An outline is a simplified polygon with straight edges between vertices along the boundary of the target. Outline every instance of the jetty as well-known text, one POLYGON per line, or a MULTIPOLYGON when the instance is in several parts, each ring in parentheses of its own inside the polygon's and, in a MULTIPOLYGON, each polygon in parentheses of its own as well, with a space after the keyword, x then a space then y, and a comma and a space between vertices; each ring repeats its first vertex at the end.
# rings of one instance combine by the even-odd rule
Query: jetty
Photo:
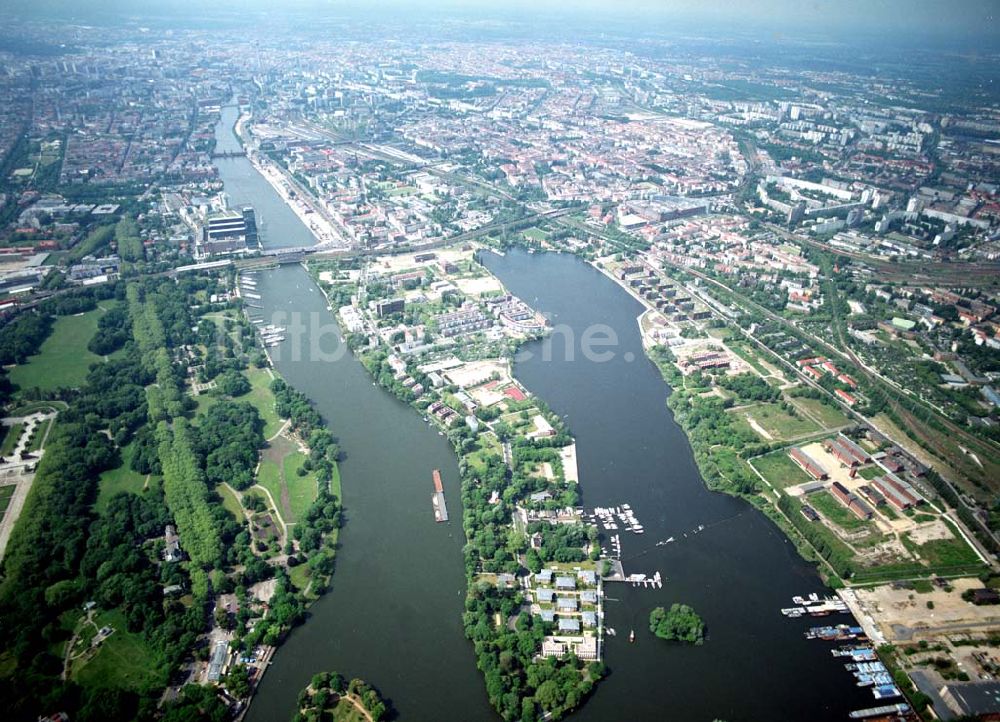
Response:
POLYGON ((848 716, 852 719, 866 719, 874 717, 883 717, 898 714, 908 714, 911 710, 910 706, 906 703, 899 703, 897 704, 870 708, 851 712, 848 716))
POLYGON ((660 572, 657 571, 652 577, 648 577, 646 574, 640 573, 629 574, 624 581, 635 587, 662 588, 663 584, 660 572))

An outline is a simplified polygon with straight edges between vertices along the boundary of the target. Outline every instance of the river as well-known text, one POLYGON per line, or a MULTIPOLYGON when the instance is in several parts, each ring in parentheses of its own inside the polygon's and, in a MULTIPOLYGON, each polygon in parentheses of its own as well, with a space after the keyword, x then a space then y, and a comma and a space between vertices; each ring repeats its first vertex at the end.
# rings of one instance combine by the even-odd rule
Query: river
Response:
POLYGON ((606 661, 612 672, 574 720, 844 720, 849 710, 874 704, 870 693, 853 687, 853 678, 830 653, 830 644, 804 640, 802 632, 818 620, 787 620, 778 609, 792 605, 791 596, 813 592, 829 593, 779 529, 746 502, 705 488, 686 438, 665 404, 669 389, 653 363, 644 356, 636 318, 644 308, 614 282, 578 258, 562 254, 532 254, 516 249, 503 257, 483 252, 483 263, 514 293, 548 316, 560 332, 523 348, 514 369, 519 380, 565 418, 577 441, 582 497, 586 507, 630 504, 646 533, 641 536, 620 532, 625 572, 660 573, 667 579, 662 590, 607 584, 606 622, 620 633, 608 643, 606 661), (647 631, 649 610, 676 602, 691 604, 707 622, 708 640, 701 648, 664 644, 647 631), (619 343, 599 350, 614 353, 610 361, 586 360, 579 339, 596 323, 613 329, 619 343), (634 627, 637 643, 629 645, 623 637, 634 627), (656 542, 672 537, 676 541, 657 548, 656 542), (565 328, 577 342, 567 346, 565 328))
MULTIPOLYGON (((264 317, 285 323, 297 312, 305 325, 327 326, 327 333, 306 333, 300 339, 298 355, 291 337, 273 353, 276 368, 289 383, 307 395, 327 421, 345 454, 340 464, 345 517, 331 590, 311 607, 309 619, 291 633, 277 651, 252 703, 247 722, 289 721, 295 712, 297 696, 316 672, 329 670, 370 681, 410 719, 489 719, 493 716, 470 644, 465 639, 461 621, 465 584, 462 548, 464 541, 457 460, 449 443, 409 407, 373 386, 370 377, 355 357, 341 349, 332 314, 310 276, 298 265, 259 274, 257 287, 264 317), (436 525, 431 504, 434 468, 441 469, 452 522, 436 525), (340 358, 323 362, 308 350, 315 339, 323 353, 340 358)), ((250 202, 260 214, 262 242, 269 248, 312 244, 312 235, 246 158, 217 159, 220 175, 234 207, 250 202)), ((239 147, 231 133, 237 110, 227 107, 216 130, 219 150, 239 147)))
MULTIPOLYGON (((571 256, 514 252, 502 258, 486 253, 485 262, 513 292, 580 335, 589 324, 605 323, 616 331, 620 342, 613 362, 541 358, 545 341, 529 346, 535 357, 516 363, 516 376, 566 418, 578 441, 581 488, 586 506, 630 503, 647 530, 644 537, 621 535, 627 571, 660 571, 667 579, 661 591, 608 585, 607 623, 620 631, 605 647, 611 673, 572 720, 844 720, 847 710, 872 705, 871 695, 857 688, 825 643, 803 640, 809 621, 787 621, 777 612, 795 595, 824 590, 816 575, 773 524, 742 501, 705 490, 683 433, 674 423, 664 403, 669 390, 642 351, 635 320, 640 304, 593 268, 571 256), (703 647, 682 647, 660 642, 646 631, 649 609, 676 601, 692 604, 708 623, 709 639, 703 647), (673 535, 677 541, 662 548, 654 542, 673 535), (637 631, 635 645, 625 640, 630 627, 637 631)), ((460 498, 456 459, 449 445, 413 411, 373 385, 364 369, 349 352, 330 362, 304 352, 297 358, 289 340, 274 354, 277 371, 314 401, 346 453, 341 465, 346 519, 331 591, 311 608, 310 618, 281 645, 252 703, 248 722, 291 719, 297 695, 315 672, 330 670, 364 678, 380 688, 405 720, 494 720, 470 644, 464 639, 460 619, 464 589, 460 498), (431 469, 442 470, 452 522, 434 525, 430 504, 431 469)), ((312 240, 307 229, 245 158, 216 161, 234 207, 247 202, 257 207, 265 247, 308 245, 312 240)), ((298 312, 306 323, 333 324, 322 295, 302 268, 286 266, 260 275, 258 286, 267 319, 298 312)), ((227 107, 216 131, 220 151, 238 146, 231 132, 237 110, 227 107)), ((320 342, 324 353, 340 352, 338 334, 326 332, 320 342)), ((308 331, 298 346, 305 351, 311 342, 308 331)))

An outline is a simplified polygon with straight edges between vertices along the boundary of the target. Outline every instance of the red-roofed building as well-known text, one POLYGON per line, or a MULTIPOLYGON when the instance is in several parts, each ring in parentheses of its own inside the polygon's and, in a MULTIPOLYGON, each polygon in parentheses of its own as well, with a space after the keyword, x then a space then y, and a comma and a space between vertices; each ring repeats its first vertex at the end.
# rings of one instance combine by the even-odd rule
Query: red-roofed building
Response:
POLYGON ((791 458, 804 470, 816 479, 821 480, 827 479, 828 475, 824 468, 810 456, 801 449, 797 447, 793 447, 788 453, 791 458))
POLYGON ((828 451, 844 465, 850 467, 856 466, 860 463, 841 442, 840 439, 829 439, 823 443, 828 451))
POLYGON ((800 367, 805 367, 810 366, 824 362, 826 360, 825 357, 813 357, 811 358, 798 360, 797 363, 800 367))
POLYGON ((836 395, 848 404, 852 406, 857 403, 857 399, 852 395, 846 392, 836 388, 835 393, 836 395))
POLYGON ((841 374, 837 376, 837 380, 849 386, 854 389, 858 388, 857 387, 857 383, 851 377, 846 374, 841 374))

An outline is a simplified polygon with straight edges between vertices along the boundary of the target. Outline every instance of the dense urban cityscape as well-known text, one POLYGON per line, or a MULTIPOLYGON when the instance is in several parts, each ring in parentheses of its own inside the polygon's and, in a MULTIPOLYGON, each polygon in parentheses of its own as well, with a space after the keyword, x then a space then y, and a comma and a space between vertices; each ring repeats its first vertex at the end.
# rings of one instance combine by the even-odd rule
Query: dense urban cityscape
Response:
POLYGON ((397 5, 270 11, 251 1, 245 11, 44 10, 12 13, 0 35, 0 697, 13 720, 307 720, 456 719, 903 720, 1000 718, 1000 107, 996 21, 988 4, 970 0, 962 26, 976 27, 977 46, 820 28, 799 35, 670 19, 669 9, 616 13, 600 2, 584 12, 397 5))

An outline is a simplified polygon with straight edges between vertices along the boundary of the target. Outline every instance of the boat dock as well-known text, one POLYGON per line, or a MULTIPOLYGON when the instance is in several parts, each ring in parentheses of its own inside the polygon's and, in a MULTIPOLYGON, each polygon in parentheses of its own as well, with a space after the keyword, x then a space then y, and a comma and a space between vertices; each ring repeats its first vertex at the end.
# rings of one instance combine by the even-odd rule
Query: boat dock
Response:
POLYGON ((834 626, 813 627, 804 633, 806 639, 817 639, 827 641, 842 641, 860 639, 865 639, 864 631, 861 627, 842 624, 834 626))
POLYGON ((652 576, 642 573, 625 574, 620 560, 610 560, 612 567, 611 573, 602 579, 606 582, 621 582, 630 584, 635 587, 654 588, 658 589, 663 587, 663 579, 659 571, 655 572, 652 576))
POLYGON ((911 710, 910 706, 905 703, 898 703, 898 704, 869 708, 851 712, 848 716, 852 719, 864 719, 902 714, 908 714, 911 710))
POLYGON ((449 520, 447 508, 444 494, 443 485, 439 470, 435 469, 432 473, 435 491, 432 497, 432 505, 436 522, 445 522, 449 520))
POLYGON ((833 596, 821 598, 816 594, 812 594, 807 597, 796 596, 791 599, 798 606, 780 609, 782 615, 791 618, 798 618, 806 615, 818 617, 838 613, 850 613, 847 604, 837 597, 833 596))
POLYGON ((636 587, 640 586, 654 588, 662 588, 663 584, 660 572, 656 571, 652 578, 645 574, 639 573, 629 574, 624 581, 636 587))
POLYGON ((617 531, 620 526, 623 530, 638 534, 644 534, 644 529, 635 516, 629 504, 625 503, 619 506, 611 507, 596 507, 592 514, 586 514, 587 520, 595 524, 599 524, 604 530, 617 531))

